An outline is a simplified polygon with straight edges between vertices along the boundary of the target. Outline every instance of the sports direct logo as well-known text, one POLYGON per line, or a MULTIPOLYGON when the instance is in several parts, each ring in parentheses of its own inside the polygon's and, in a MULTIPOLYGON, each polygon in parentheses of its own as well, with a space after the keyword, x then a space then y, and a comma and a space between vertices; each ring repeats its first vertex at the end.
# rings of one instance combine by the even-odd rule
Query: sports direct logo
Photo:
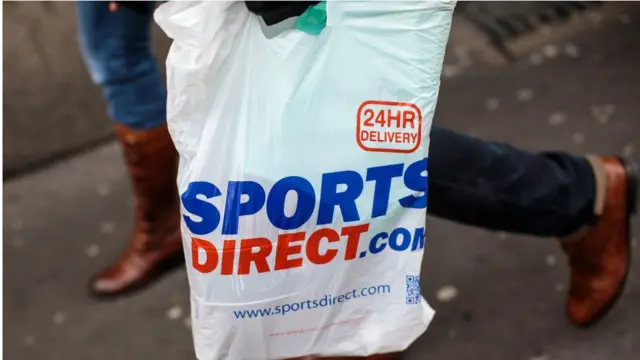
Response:
POLYGON ((228 181, 226 195, 214 184, 202 181, 192 182, 181 196, 183 206, 187 213, 183 214, 185 224, 193 235, 191 242, 192 267, 202 273, 217 272, 222 275, 245 275, 298 268, 307 263, 321 265, 340 260, 348 261, 380 253, 388 249, 395 251, 420 250, 424 248, 424 227, 409 229, 400 227, 384 232, 368 234, 370 223, 361 223, 362 217, 375 218, 387 215, 392 181, 400 181, 414 193, 398 200, 398 206, 409 209, 425 209, 427 205, 427 158, 406 165, 402 163, 368 168, 364 177, 356 171, 347 170, 322 174, 320 189, 318 195, 309 180, 298 176, 285 177, 276 182, 267 193, 262 184, 252 181, 228 181), (273 227, 287 232, 278 235, 276 239, 257 236, 238 238, 240 220, 251 221, 251 217, 263 211, 273 227), (361 214, 356 204, 368 183, 373 183, 373 201, 370 214, 361 214), (220 245, 199 237, 217 230, 225 238, 220 245), (331 225, 338 210, 342 216, 343 223, 359 223, 336 229, 331 225), (313 220, 317 229, 312 232, 294 231, 313 220), (223 213, 210 200, 219 196, 225 196, 223 213), (295 200, 294 212, 285 211, 285 200, 290 203, 294 194, 295 200), (317 208, 317 217, 311 218, 317 208))
POLYGON ((420 147, 422 131, 422 115, 420 110, 416 105, 409 103, 382 101, 366 101, 359 107, 357 115, 357 129, 356 133, 358 145, 365 151, 378 152, 412 153, 420 147))

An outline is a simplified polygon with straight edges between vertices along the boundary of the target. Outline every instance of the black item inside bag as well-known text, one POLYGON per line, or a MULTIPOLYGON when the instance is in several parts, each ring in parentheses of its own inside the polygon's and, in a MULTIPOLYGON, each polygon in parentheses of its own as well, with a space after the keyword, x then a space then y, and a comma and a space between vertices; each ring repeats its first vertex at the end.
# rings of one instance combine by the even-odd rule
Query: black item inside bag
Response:
MULTIPOLYGON (((269 26, 277 24, 290 18, 302 15, 308 8, 321 2, 319 1, 244 1, 249 11, 259 16, 264 20, 265 24, 269 26)), ((155 7, 155 2, 149 1, 116 1, 117 3, 134 11, 143 14, 148 13, 153 11, 155 7)))
POLYGON ((259 16, 264 20, 265 24, 269 26, 277 24, 290 18, 302 15, 308 8, 321 2, 319 1, 245 1, 247 8, 253 13, 259 16))

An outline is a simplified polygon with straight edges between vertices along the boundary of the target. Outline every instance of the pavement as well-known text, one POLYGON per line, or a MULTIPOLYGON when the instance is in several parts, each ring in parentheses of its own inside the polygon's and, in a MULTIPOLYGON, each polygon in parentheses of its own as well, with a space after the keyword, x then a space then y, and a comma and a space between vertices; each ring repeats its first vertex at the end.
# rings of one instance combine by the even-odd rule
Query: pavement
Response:
MULTIPOLYGON (((131 192, 117 143, 110 143, 4 184, 3 244, 4 260, 4 360, 144 360, 194 359, 188 317, 188 286, 185 273, 181 268, 140 294, 110 302, 98 302, 87 297, 85 282, 92 273, 108 263, 121 251, 131 227, 131 192)), ((499 360, 600 360, 605 359, 628 360, 640 358, 640 265, 635 264, 620 302, 598 326, 587 330, 573 328, 562 313, 567 284, 567 264, 554 240, 487 231, 431 218, 427 220, 428 237, 421 280, 424 295, 438 313, 428 331, 408 350, 408 359, 499 360)), ((636 35, 640 30, 640 12, 624 17, 540 46, 511 64, 499 66, 476 65, 460 48, 449 53, 435 119, 435 123, 487 139, 506 141, 531 150, 560 149, 576 153, 622 153, 632 156, 640 151, 640 101, 640 77, 636 35)), ((639 255, 640 217, 632 220, 636 233, 634 255, 639 255)))

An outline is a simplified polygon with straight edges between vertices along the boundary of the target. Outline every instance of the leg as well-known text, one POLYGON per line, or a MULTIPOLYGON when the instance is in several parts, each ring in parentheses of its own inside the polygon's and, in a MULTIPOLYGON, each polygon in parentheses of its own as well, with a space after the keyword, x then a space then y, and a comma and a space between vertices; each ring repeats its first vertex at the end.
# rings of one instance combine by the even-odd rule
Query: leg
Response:
POLYGON ((109 114, 118 123, 137 130, 149 130, 164 124, 166 115, 166 88, 161 74, 151 52, 150 41, 150 24, 152 20, 152 2, 147 3, 150 11, 144 15, 122 6, 117 12, 110 12, 108 1, 98 1, 84 2, 77 2, 78 32, 80 49, 92 79, 103 88, 104 97, 107 101, 109 114))
POLYGON ((484 141, 435 126, 432 131, 429 164, 429 214, 472 225, 492 229, 543 236, 561 237, 572 233, 594 218, 593 211, 595 196, 595 180, 590 163, 585 159, 562 153, 549 153, 533 154, 506 144, 484 141))
POLYGON ((591 325, 605 315, 617 299, 624 285, 630 264, 630 247, 629 220, 636 202, 637 172, 635 168, 617 158, 595 157, 577 157, 564 153, 532 153, 504 144, 479 140, 434 126, 431 136, 429 187, 429 212, 434 215, 475 226, 541 236, 563 237, 562 246, 569 258, 571 269, 571 281, 567 303, 567 313, 571 321, 580 326, 591 325))
POLYGON ((93 295, 116 295, 136 288, 150 281, 176 259, 182 259, 182 247, 179 230, 179 204, 175 180, 176 176, 177 156, 165 124, 166 90, 155 60, 152 56, 150 46, 150 25, 153 3, 148 3, 150 12, 138 13, 124 6, 115 12, 109 11, 109 2, 78 2, 77 7, 80 47, 86 63, 94 81, 102 86, 111 117, 116 121, 116 134, 122 145, 128 170, 131 176, 136 203, 134 225, 130 245, 115 263, 92 279, 90 286, 93 295))

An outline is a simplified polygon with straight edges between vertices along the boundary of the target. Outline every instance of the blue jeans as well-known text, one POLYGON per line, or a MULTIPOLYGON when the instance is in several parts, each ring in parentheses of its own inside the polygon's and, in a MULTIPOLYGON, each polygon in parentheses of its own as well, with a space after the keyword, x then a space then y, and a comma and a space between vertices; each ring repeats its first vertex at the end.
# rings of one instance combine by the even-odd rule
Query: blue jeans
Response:
MULTIPOLYGON (((429 169, 429 214, 455 221, 491 229, 544 236, 566 236, 594 219, 595 179, 589 162, 584 158, 562 153, 532 153, 501 143, 479 140, 434 125, 431 134, 429 169)), ((155 60, 151 55, 149 29, 152 16, 138 14, 126 8, 110 13, 106 2, 78 2, 78 11, 81 49, 93 79, 103 87, 112 117, 118 122, 135 129, 151 129, 165 122, 166 89, 155 60)))
MULTIPOLYGON (((152 11, 142 15, 123 6, 116 12, 109 12, 109 1, 83 1, 77 3, 77 11, 80 49, 92 79, 102 87, 104 96, 108 104, 109 115, 117 122, 134 129, 144 130, 154 128, 164 123, 166 115, 166 88, 163 77, 158 68, 156 59, 152 56, 150 29, 152 18, 152 11)), ((147 2, 150 8, 154 7, 154 2, 147 2)))
POLYGON ((562 152, 532 153, 503 143, 480 140, 441 127, 433 126, 431 134, 429 169, 429 214, 470 225, 496 230, 550 237, 563 237, 576 231, 586 224, 595 222, 594 208, 596 189, 594 172, 588 160, 562 152))

